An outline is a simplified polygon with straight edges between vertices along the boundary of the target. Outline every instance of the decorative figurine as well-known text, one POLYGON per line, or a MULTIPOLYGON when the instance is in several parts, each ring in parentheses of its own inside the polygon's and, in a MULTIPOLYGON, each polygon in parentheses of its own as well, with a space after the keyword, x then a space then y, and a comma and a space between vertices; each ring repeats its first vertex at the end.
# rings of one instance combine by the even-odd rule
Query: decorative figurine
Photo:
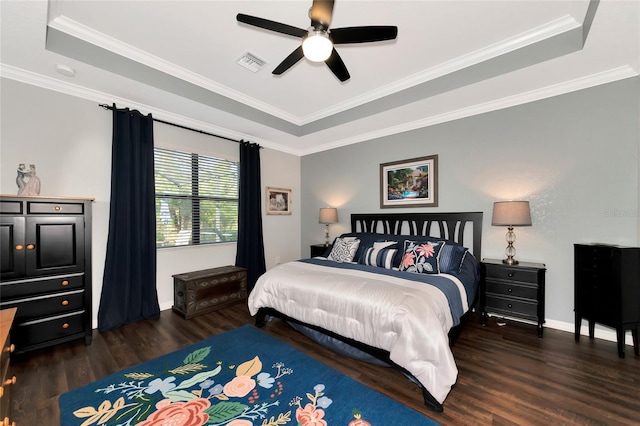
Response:
POLYGON ((40 191, 40 179, 36 175, 36 169, 34 164, 30 164, 30 168, 28 172, 26 169, 25 164, 21 163, 17 170, 17 176, 16 181, 18 188, 18 195, 29 196, 39 195, 40 191))

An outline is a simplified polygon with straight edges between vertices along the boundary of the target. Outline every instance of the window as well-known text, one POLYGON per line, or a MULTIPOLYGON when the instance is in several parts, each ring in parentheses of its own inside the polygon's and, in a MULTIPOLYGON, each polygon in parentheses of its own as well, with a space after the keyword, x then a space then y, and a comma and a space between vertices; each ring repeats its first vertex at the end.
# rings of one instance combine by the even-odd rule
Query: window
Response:
POLYGON ((155 158, 156 242, 157 247, 167 247, 216 243, 237 241, 238 225, 238 199, 239 163, 193 153, 189 153, 155 147, 155 158))

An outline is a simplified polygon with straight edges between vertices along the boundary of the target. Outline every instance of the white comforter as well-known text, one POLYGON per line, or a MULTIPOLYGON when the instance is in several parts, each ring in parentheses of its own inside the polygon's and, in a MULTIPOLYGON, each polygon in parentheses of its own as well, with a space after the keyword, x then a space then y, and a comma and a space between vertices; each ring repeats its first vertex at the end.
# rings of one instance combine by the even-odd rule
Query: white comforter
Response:
MULTIPOLYGON (((411 373, 431 394, 438 402, 443 403, 452 386, 456 381, 458 372, 449 344, 448 333, 453 323, 447 299, 441 291, 432 286, 417 282, 363 271, 338 269, 300 262, 290 262, 273 268, 259 278, 249 297, 248 303, 251 314, 255 315, 260 307, 269 307, 300 321, 321 327, 347 337, 390 352, 390 359, 411 373)), ((463 286, 459 284, 464 305, 467 304, 463 286)), ((458 278, 447 275, 454 281, 458 278)))

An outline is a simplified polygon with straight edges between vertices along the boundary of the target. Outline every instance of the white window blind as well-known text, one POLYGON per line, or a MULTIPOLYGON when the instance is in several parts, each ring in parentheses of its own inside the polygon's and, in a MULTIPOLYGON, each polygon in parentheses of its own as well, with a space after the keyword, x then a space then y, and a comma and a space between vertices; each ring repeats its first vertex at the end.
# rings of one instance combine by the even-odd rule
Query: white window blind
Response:
POLYGON ((238 228, 238 199, 239 163, 214 157, 156 147, 155 152, 156 239, 158 247, 167 247, 205 244, 236 241, 238 228))

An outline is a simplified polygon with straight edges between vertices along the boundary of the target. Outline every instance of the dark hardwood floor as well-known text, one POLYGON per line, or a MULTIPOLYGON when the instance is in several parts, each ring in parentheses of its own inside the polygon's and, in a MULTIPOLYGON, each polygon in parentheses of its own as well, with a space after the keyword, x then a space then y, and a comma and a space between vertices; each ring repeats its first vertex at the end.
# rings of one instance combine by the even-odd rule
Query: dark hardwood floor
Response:
MULTIPOLYGON (((546 328, 544 339, 539 339, 534 326, 512 323, 499 327, 493 319, 483 328, 477 318, 471 318, 453 349, 459 370, 458 380, 444 404, 444 413, 434 413, 423 407, 421 391, 396 370, 367 364, 338 356, 311 341, 279 320, 271 321, 263 331, 290 344, 347 375, 421 412, 444 425, 640 425, 640 356, 635 356, 628 346, 626 359, 618 359, 615 342, 582 338, 577 344, 572 334, 546 328)), ((60 394, 122 369, 157 357, 218 333, 253 322, 245 305, 236 305, 220 311, 186 320, 170 311, 163 311, 159 320, 138 322, 107 333, 94 332, 92 345, 88 346, 81 340, 38 351, 12 360, 11 372, 19 378, 12 391, 12 418, 18 426, 55 425, 59 423, 58 398, 60 394)))

